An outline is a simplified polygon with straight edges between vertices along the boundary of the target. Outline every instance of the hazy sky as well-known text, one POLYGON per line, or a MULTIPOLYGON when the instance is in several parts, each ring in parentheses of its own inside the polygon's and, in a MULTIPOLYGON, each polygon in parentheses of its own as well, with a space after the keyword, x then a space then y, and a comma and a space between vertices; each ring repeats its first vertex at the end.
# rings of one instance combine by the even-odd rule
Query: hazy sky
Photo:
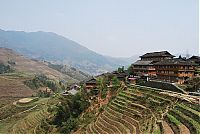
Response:
POLYGON ((198 18, 198 0, 0 0, 0 28, 6 30, 40 31, 47 31, 56 33, 62 35, 79 43, 96 52, 106 55, 118 57, 130 56, 147 52, 152 51, 169 50, 172 54, 180 53, 184 53, 188 52, 194 54, 198 54, 199 48, 198 39, 199 35, 198 26, 199 25, 198 18))

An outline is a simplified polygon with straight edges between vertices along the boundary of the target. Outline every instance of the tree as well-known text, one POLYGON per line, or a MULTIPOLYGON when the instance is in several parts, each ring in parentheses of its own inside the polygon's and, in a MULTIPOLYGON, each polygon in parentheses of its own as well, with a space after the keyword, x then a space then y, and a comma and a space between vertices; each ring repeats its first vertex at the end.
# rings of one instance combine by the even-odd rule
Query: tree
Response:
POLYGON ((1 63, 0 66, 0 74, 9 73, 14 72, 14 71, 8 64, 7 66, 1 63))
POLYGON ((112 78, 112 85, 114 90, 115 90, 120 86, 120 82, 116 76, 112 78))
POLYGON ((99 92, 99 97, 102 98, 102 93, 104 90, 104 93, 107 87, 106 86, 106 79, 102 77, 101 77, 97 79, 97 85, 99 92))
POLYGON ((63 133, 69 134, 67 133, 69 133, 77 127, 78 123, 78 118, 84 110, 88 108, 89 104, 88 100, 84 98, 84 97, 81 92, 80 92, 75 95, 70 95, 66 97, 60 97, 60 103, 57 104, 55 110, 54 109, 55 115, 51 125, 56 125, 56 127, 63 133))
POLYGON ((120 67, 119 66, 118 71, 119 73, 123 73, 124 71, 124 66, 120 67))
POLYGON ((133 73, 132 66, 129 66, 127 70, 128 71, 128 75, 133 75, 133 73))

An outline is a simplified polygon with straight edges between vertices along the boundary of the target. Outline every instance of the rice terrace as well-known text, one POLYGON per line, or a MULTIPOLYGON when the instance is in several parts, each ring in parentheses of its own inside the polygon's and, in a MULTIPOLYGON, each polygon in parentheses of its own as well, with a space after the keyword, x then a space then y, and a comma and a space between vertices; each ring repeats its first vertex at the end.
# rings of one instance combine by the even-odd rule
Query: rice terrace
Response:
POLYGON ((199 22, 200 4, 199 0, 50 0, 1 0, 0 5, 0 134, 200 134, 200 32, 199 22))

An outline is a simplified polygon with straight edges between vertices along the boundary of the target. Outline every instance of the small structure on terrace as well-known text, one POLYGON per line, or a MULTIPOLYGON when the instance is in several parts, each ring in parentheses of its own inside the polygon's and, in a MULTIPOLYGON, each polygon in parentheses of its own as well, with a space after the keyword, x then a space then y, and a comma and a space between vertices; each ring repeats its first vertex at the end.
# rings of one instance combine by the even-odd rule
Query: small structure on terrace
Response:
POLYGON ((97 86, 97 82, 96 77, 95 79, 94 77, 90 79, 85 82, 85 88, 88 90, 95 89, 97 86))

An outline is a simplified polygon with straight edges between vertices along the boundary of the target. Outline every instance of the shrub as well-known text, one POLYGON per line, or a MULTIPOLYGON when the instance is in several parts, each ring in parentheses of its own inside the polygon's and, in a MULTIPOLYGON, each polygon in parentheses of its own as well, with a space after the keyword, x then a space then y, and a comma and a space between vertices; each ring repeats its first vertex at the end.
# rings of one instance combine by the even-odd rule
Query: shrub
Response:
MULTIPOLYGON (((87 109, 89 105, 89 102, 86 100, 85 95, 84 95, 80 92, 75 95, 71 95, 64 97, 60 96, 59 101, 59 103, 53 107, 50 104, 49 112, 55 113, 54 114, 54 116, 51 120, 50 118, 49 124, 48 126, 55 125, 57 128, 59 132, 68 134, 69 133, 73 130, 75 130, 78 126, 81 121, 80 121, 79 117, 83 111, 85 111, 86 107, 87 109)), ((48 125, 44 125, 46 126, 48 125)))
MULTIPOLYGON (((32 80, 28 80, 23 83, 32 89, 34 89, 34 90, 39 88, 42 87, 49 87, 52 91, 56 92, 57 91, 63 87, 63 84, 60 88, 60 86, 57 82, 46 77, 45 75, 41 74, 40 75, 36 75, 32 80)), ((40 96, 40 93, 39 94, 40 96)))
POLYGON ((14 71, 9 65, 5 65, 1 63, 0 64, 0 74, 9 73, 14 72, 14 71))

